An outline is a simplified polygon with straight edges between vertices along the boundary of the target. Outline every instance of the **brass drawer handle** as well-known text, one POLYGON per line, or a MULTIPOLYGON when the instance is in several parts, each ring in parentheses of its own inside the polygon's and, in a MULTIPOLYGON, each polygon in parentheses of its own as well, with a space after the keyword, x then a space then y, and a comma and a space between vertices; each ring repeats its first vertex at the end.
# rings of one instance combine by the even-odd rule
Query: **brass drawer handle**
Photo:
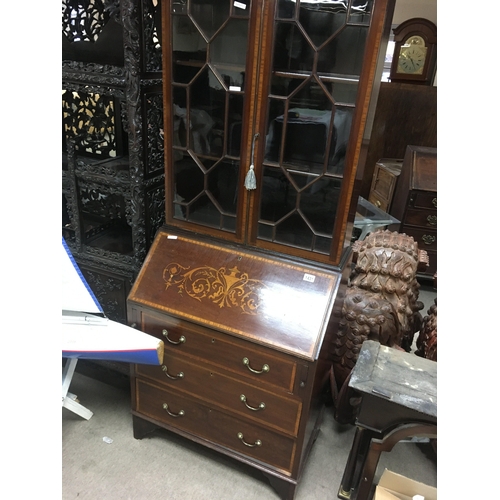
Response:
POLYGON ((254 407, 250 406, 247 402, 246 396, 243 394, 241 395, 240 396, 240 400, 244 403, 247 408, 253 411, 257 411, 265 409, 266 406, 264 402, 262 402, 257 406, 259 407, 254 407))
POLYGON ((427 223, 431 226, 436 226, 437 224, 437 216, 433 215, 429 215, 427 218, 427 223))
POLYGON ((182 335, 179 339, 179 341, 175 341, 171 340, 168 336, 168 331, 165 329, 163 329, 162 332, 163 335, 170 344, 177 345, 181 344, 186 342, 186 339, 184 335, 182 335))
POLYGON ((171 416, 176 418, 179 417, 184 416, 185 413, 184 410, 180 410, 177 414, 173 413, 170 411, 167 403, 164 403, 163 405, 163 409, 171 416))
POLYGON ((242 433, 240 431, 237 435, 237 436, 245 446, 252 447, 257 447, 262 445, 262 441, 260 439, 256 440, 254 444, 247 443, 244 439, 244 437, 242 433))
POLYGON ((433 244, 436 240, 436 237, 432 235, 427 235, 427 234, 422 236, 422 241, 423 239, 424 244, 429 245, 433 244))
POLYGON ((168 372, 168 367, 165 365, 163 365, 161 366, 162 370, 169 379, 174 380, 182 379, 184 377, 184 373, 182 372, 181 372, 176 375, 170 375, 168 372))
POLYGON ((436 208, 437 208, 437 198, 433 198, 432 201, 433 206, 436 208))
POLYGON ((246 356, 242 361, 245 366, 253 373, 258 374, 266 373, 269 372, 270 368, 269 365, 265 364, 263 365, 261 370, 256 370, 251 367, 249 359, 246 356))

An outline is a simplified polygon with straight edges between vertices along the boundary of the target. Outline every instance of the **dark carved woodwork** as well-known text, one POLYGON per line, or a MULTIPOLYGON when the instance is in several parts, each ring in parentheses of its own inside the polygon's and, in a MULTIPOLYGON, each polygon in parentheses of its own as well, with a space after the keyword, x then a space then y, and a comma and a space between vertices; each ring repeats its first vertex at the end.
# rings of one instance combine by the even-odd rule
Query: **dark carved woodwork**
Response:
POLYGON ((404 159, 407 144, 420 146, 437 147, 437 87, 393 82, 392 83, 382 82, 380 87, 365 165, 361 187, 360 195, 368 199, 376 162, 382 158, 404 159))
POLYGON ((427 312, 427 316, 424 317, 422 327, 416 342, 417 349, 414 354, 437 362, 437 298, 435 298, 433 303, 427 312))
POLYGON ((108 12, 106 12, 104 4, 101 0, 88 1, 76 0, 67 0, 63 2, 62 17, 63 32, 70 42, 81 41, 86 41, 95 42, 101 33, 109 18, 108 12))
POLYGON ((161 49, 159 44, 160 6, 156 0, 96 0, 92 2, 63 0, 63 46, 62 77, 63 99, 63 233, 77 262, 85 271, 90 285, 108 315, 118 321, 126 323, 126 297, 158 229, 164 223, 164 162, 161 69, 161 49))
POLYGON ((126 324, 127 318, 126 311, 123 307, 129 292, 133 276, 130 274, 115 272, 114 274, 111 267, 107 266, 105 270, 101 272, 94 266, 90 269, 86 269, 85 264, 81 264, 80 267, 83 275, 110 319, 126 324))
POLYGON ((364 240, 355 242, 353 249, 353 257, 354 267, 343 304, 339 327, 331 346, 332 366, 331 376, 332 394, 337 396, 334 402, 336 408, 335 413, 337 420, 343 422, 352 420, 352 392, 348 387, 349 376, 356 363, 363 341, 374 340, 383 345, 410 351, 415 333, 421 329, 422 317, 420 311, 424 307, 422 302, 418 300, 420 285, 416 278, 417 272, 428 265, 428 258, 426 252, 420 249, 412 237, 395 232, 379 231, 370 234, 364 240))

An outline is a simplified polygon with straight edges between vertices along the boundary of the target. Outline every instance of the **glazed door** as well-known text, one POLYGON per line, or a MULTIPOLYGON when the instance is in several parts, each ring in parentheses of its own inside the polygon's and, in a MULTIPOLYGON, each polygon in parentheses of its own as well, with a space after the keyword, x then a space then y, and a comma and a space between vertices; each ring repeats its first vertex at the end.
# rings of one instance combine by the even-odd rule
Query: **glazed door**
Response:
POLYGON ((394 2, 389 0, 174 0, 166 1, 163 30, 165 110, 166 140, 167 223, 243 243, 314 260, 338 264, 345 238, 354 181, 383 30, 388 34, 394 2), (248 181, 255 175, 255 185, 248 181))
POLYGON ((259 2, 248 0, 237 1, 223 0, 165 0, 163 30, 166 141, 166 221, 178 226, 241 241, 244 237, 241 159, 243 130, 251 124, 251 118, 245 107, 245 99, 250 86, 247 75, 252 59, 247 63, 250 34, 256 32, 251 20, 259 2))
POLYGON ((361 122, 355 120, 365 52, 373 10, 373 1, 306 1, 278 0, 271 14, 273 18, 271 70, 265 83, 265 114, 258 175, 260 181, 257 205, 251 222, 254 229, 252 240, 258 245, 281 251, 284 246, 305 257, 313 254, 317 260, 323 256, 333 256, 336 251, 333 244, 335 233, 339 239, 344 229, 348 206, 348 194, 352 189, 352 176, 355 170, 357 138, 362 135, 361 122))

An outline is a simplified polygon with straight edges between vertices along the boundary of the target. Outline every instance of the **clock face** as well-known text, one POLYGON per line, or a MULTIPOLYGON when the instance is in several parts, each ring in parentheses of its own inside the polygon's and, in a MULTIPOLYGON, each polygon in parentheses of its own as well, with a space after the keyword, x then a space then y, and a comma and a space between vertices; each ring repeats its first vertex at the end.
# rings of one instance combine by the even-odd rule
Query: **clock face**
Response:
POLYGON ((400 73, 416 75, 421 75, 425 66, 427 51, 423 38, 419 36, 412 36, 407 40, 405 44, 401 46, 398 62, 397 73, 400 73))

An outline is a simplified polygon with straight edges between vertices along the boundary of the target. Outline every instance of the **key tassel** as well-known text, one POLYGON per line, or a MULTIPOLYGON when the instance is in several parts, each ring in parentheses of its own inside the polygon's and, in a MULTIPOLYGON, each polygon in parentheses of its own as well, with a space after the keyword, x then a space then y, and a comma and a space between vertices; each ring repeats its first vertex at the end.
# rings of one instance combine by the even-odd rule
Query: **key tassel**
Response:
POLYGON ((248 171, 245 179, 245 183, 244 183, 247 190, 251 190, 256 189, 256 179, 254 171, 254 165, 250 165, 249 171, 248 171))

